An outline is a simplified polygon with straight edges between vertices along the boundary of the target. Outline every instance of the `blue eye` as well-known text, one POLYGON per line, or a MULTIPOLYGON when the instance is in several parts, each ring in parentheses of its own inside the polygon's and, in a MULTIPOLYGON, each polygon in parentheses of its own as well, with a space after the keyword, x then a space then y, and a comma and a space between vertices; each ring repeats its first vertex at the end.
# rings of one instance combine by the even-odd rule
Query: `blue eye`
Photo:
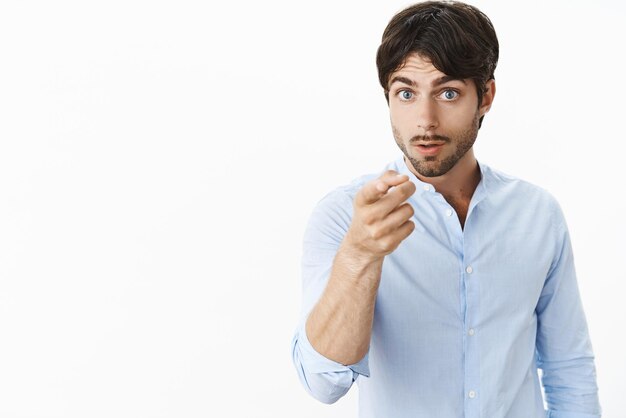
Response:
POLYGON ((401 98, 404 100, 409 100, 412 98, 413 94, 412 92, 406 90, 402 90, 400 93, 401 98))
POLYGON ((457 92, 453 90, 445 90, 443 93, 443 97, 447 100, 452 100, 458 97, 458 92, 457 92))

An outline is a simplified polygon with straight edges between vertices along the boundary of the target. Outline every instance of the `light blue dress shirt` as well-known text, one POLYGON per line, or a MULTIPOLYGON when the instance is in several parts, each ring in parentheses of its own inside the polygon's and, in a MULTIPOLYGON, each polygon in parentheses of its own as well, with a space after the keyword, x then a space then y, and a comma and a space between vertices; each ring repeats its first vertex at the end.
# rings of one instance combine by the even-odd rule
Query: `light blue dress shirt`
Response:
POLYGON ((360 187, 382 173, 364 176, 328 194, 316 205, 305 233, 302 262, 303 296, 302 317, 292 342, 292 357, 301 382, 312 396, 325 403, 335 402, 347 392, 355 381, 359 388, 359 417, 364 418, 545 418, 600 418, 594 358, 578 288, 569 233, 561 210, 556 200, 545 190, 479 163, 482 178, 472 197, 463 229, 453 208, 433 186, 418 180, 401 158, 385 167, 408 175, 418 188, 409 201, 414 209, 415 231, 385 258, 376 303, 370 349, 358 364, 343 365, 324 357, 313 348, 307 338, 304 326, 309 313, 325 288, 335 254, 351 222, 353 198, 360 187), (548 409, 545 411, 538 369, 542 369, 542 382, 548 409))

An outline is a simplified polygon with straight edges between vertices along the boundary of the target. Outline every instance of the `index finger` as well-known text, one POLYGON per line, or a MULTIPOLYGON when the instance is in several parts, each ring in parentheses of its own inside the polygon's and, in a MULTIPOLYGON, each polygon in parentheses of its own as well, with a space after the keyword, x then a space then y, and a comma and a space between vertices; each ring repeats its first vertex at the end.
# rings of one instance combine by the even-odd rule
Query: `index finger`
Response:
POLYGON ((356 203, 364 205, 374 203, 379 200, 382 196, 386 194, 391 187, 396 186, 405 182, 410 178, 406 175, 400 174, 393 170, 388 170, 378 178, 366 183, 356 195, 356 203))

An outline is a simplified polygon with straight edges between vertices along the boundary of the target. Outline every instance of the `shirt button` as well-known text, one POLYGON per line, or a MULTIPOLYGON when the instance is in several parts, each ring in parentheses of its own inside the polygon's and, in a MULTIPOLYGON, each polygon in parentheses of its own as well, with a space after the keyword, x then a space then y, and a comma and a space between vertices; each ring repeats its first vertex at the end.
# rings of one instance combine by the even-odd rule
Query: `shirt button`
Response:
POLYGON ((473 268, 471 266, 467 266, 466 271, 469 275, 470 274, 473 272, 473 268))
POLYGON ((425 185, 423 186, 424 190, 428 191, 430 190, 430 186, 429 185, 425 185))
POLYGON ((469 391, 468 395, 471 399, 475 398, 476 394, 475 391, 471 390, 473 391, 469 391))
POLYGON ((446 210, 446 216, 450 217, 452 215, 453 211, 451 209, 447 209, 449 210, 446 210))
POLYGON ((468 331, 468 333, 471 337, 472 336, 475 334, 475 330, 472 328, 471 327, 468 331))

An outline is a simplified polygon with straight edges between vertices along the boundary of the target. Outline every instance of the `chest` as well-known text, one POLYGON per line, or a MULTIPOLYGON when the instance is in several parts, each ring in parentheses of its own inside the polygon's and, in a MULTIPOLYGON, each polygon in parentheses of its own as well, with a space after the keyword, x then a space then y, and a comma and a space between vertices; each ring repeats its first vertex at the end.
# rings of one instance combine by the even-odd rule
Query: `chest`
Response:
POLYGON ((417 216, 416 229, 385 261, 377 303, 381 310, 389 308, 386 315, 401 318, 408 314, 414 318, 433 318, 451 325, 463 322, 468 306, 476 308, 475 314, 480 313, 481 320, 488 321, 498 316, 530 318, 533 314, 555 254, 553 231, 548 223, 538 224, 533 218, 531 210, 518 213, 491 211, 487 212, 474 208, 463 229, 450 218, 433 219, 426 216, 417 216))

